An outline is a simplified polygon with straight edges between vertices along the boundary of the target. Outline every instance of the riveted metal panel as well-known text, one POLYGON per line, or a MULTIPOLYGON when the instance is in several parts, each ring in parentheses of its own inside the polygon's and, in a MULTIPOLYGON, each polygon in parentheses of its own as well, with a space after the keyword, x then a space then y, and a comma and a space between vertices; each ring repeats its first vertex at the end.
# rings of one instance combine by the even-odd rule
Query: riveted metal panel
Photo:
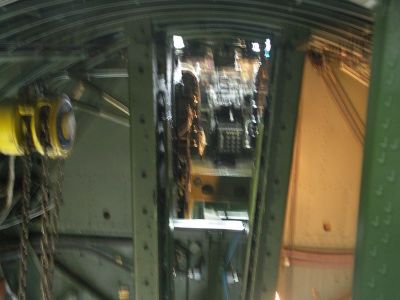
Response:
POLYGON ((280 253, 290 173, 293 144, 304 59, 304 52, 298 51, 295 47, 308 35, 303 31, 287 31, 277 47, 279 52, 275 62, 276 71, 273 75, 273 85, 269 124, 266 128, 266 137, 262 152, 262 158, 260 180, 258 184, 258 211, 256 216, 253 258, 250 264, 251 269, 249 290, 247 299, 273 299, 275 292, 277 281, 280 257, 280 253))
POLYGON ((65 164, 65 177, 63 189, 64 201, 60 213, 60 232, 64 233, 109 236, 119 236, 128 237, 132 235, 132 227, 126 225, 131 223, 130 183, 129 162, 129 130, 119 125, 97 118, 78 113, 79 126, 77 146, 65 164))
MULTIPOLYGON (((350 252, 354 250, 356 234, 363 147, 346 121, 318 71, 312 64, 310 60, 306 59, 303 75, 303 79, 294 153, 286 218, 284 244, 284 248, 307 249, 314 251, 333 251, 350 252)), ((351 92, 353 102, 358 95, 360 111, 364 110, 366 106, 368 89, 338 70, 338 74, 347 85, 346 92, 351 92)), ((361 116, 365 121, 365 115, 361 116)))
POLYGON ((367 126, 359 217, 353 297, 354 300, 378 299, 399 299, 399 292, 396 283, 400 275, 398 251, 400 247, 400 236, 398 232, 400 225, 400 204, 399 200, 400 194, 399 174, 400 162, 400 99, 400 53, 398 47, 400 39, 400 2, 396 0, 383 1, 377 11, 377 19, 375 31, 371 86, 370 90, 367 119, 367 126))
POLYGON ((135 300, 159 300, 159 272, 157 195, 156 139, 155 134, 156 120, 154 95, 155 81, 154 52, 151 25, 149 21, 131 23, 127 26, 130 42, 128 49, 128 58, 130 118, 131 165, 133 220, 133 248, 135 283, 135 300))

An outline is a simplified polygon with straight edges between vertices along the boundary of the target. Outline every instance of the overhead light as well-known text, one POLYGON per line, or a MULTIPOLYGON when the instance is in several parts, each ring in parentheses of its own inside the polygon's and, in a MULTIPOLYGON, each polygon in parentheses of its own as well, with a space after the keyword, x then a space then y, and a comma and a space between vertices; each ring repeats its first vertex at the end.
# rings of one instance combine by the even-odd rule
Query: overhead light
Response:
POLYGON ((269 52, 271 49, 271 42, 269 38, 267 38, 265 42, 265 50, 269 52))
POLYGON ((247 231, 247 227, 245 223, 241 221, 231 220, 221 220, 199 219, 171 219, 169 225, 170 229, 184 229, 215 230, 219 230, 236 231, 240 232, 247 231))
POLYGON ((255 42, 252 42, 252 51, 254 52, 258 52, 256 53, 260 52, 260 47, 259 43, 255 42))
POLYGON ((174 48, 177 49, 183 49, 185 47, 184 42, 182 36, 175 35, 173 36, 173 40, 174 48))
POLYGON ((275 300, 280 300, 280 297, 278 292, 276 290, 275 296, 275 300))
POLYGON ((264 54, 266 58, 269 58, 270 56, 270 52, 271 48, 272 48, 270 39, 268 37, 265 42, 265 47, 264 54))

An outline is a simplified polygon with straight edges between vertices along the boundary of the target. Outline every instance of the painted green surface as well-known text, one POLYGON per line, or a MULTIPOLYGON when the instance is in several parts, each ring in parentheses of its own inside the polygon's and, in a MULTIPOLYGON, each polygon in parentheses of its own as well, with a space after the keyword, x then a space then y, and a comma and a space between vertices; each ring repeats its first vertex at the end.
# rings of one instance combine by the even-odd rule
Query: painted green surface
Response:
POLYGON ((399 50, 400 32, 400 2, 396 0, 383 1, 377 10, 371 82, 368 109, 366 138, 360 206, 353 294, 353 300, 385 300, 400 299, 400 294, 396 283, 400 275, 399 261, 400 237, 399 233, 400 223, 400 185, 399 181, 400 159, 400 100, 400 54, 399 50))
POLYGON ((246 299, 274 299, 277 282, 282 238, 291 165, 294 137, 305 53, 296 49, 296 45, 306 38, 307 32, 291 30, 285 33, 284 37, 279 41, 276 49, 275 68, 273 75, 271 98, 270 118, 265 128, 266 137, 263 149, 258 191, 257 207, 258 211, 254 225, 255 242, 253 246, 252 260, 250 263, 251 273, 249 277, 248 289, 246 299))
POLYGON ((128 51, 129 95, 130 123, 131 167, 131 180, 133 236, 133 251, 135 282, 135 300, 156 300, 160 298, 159 281, 159 235, 157 187, 156 142, 156 116, 154 96, 155 84, 154 53, 151 23, 146 21, 127 24, 127 29, 130 40, 128 51))
MULTIPOLYGON (((347 41, 346 30, 351 30, 350 36, 363 43, 368 43, 367 33, 370 25, 369 13, 344 1, 339 5, 333 1, 256 1, 231 2, 211 1, 108 1, 104 0, 88 1, 56 1, 17 1, 8 7, 2 7, 0 39, 11 53, 19 47, 33 48, 39 45, 61 49, 88 49, 92 58, 62 63, 45 61, 34 63, 6 63, 1 65, 0 89, 5 93, 13 94, 17 88, 39 78, 50 78, 72 66, 80 70, 90 70, 119 52, 127 44, 123 23, 151 15, 161 30, 173 29, 183 33, 185 37, 226 36, 232 34, 263 36, 268 32, 280 32, 283 24, 292 24, 302 27, 312 27, 315 32, 339 42, 347 41), (24 17, 12 19, 19 15, 24 17)), ((73 155, 66 165, 65 202, 61 212, 61 231, 79 235, 128 236, 132 235, 129 148, 129 132, 126 128, 82 114, 79 122, 80 138, 73 155), (105 210, 112 218, 105 218, 105 210)), ((117 286, 128 278, 129 274, 120 274, 101 260, 79 250, 68 250, 63 261, 93 284, 101 286, 110 299, 117 299, 117 286), (100 280, 96 280, 96 273, 101 273, 100 280)), ((59 285, 66 300, 70 289, 85 290, 63 275, 63 282, 59 285)), ((153 90, 145 88, 150 81, 140 80, 132 83, 136 90, 146 93, 153 90)), ((138 269, 143 268, 145 272, 150 272, 159 265, 153 258, 150 264, 146 259, 138 269)), ((120 89, 113 83, 102 83, 102 88, 119 91, 127 87, 124 79, 124 87, 120 89)), ((145 62, 141 47, 134 49, 131 53, 137 54, 141 62, 145 62)), ((96 299, 82 291, 79 299, 96 299)), ((149 195, 141 190, 142 200, 148 200, 149 195)), ((97 106, 102 100, 91 98, 97 106)), ((139 218, 136 222, 144 225, 139 218)), ((134 209, 134 214, 140 212, 134 209)))

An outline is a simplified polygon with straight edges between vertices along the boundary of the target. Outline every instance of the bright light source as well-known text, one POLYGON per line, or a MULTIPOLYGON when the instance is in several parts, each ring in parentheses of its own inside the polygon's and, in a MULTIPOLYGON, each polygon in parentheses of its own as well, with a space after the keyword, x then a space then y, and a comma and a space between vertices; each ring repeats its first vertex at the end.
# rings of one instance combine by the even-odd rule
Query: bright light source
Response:
POLYGON ((275 300, 280 300, 280 297, 277 291, 275 294, 275 300))
POLYGON ((271 49, 271 42, 269 38, 267 40, 266 38, 265 45, 265 49, 268 53, 271 49))
POLYGON ((246 225, 242 221, 230 220, 221 220, 199 219, 173 219, 170 227, 184 229, 194 229, 217 230, 221 230, 236 231, 240 232, 247 231, 246 225))
POLYGON ((181 36, 174 35, 173 38, 173 42, 175 50, 176 49, 183 49, 185 47, 183 39, 181 36))
POLYGON ((271 43, 270 39, 268 37, 265 42, 265 47, 264 54, 266 58, 269 58, 270 57, 271 43))
POLYGON ((255 42, 252 42, 252 51, 256 52, 260 52, 260 47, 259 43, 255 42))

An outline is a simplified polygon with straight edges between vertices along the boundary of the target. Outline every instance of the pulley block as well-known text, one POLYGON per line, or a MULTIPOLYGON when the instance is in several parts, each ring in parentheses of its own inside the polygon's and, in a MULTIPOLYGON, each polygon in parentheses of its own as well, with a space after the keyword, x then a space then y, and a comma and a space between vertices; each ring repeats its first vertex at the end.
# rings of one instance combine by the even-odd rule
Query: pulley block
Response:
POLYGON ((42 155, 46 155, 52 158, 65 157, 70 153, 74 142, 76 125, 75 119, 71 103, 67 95, 62 95, 55 98, 39 98, 35 102, 23 103, 16 101, 6 104, 0 104, 0 152, 7 155, 24 155, 28 151, 36 151, 42 155))

